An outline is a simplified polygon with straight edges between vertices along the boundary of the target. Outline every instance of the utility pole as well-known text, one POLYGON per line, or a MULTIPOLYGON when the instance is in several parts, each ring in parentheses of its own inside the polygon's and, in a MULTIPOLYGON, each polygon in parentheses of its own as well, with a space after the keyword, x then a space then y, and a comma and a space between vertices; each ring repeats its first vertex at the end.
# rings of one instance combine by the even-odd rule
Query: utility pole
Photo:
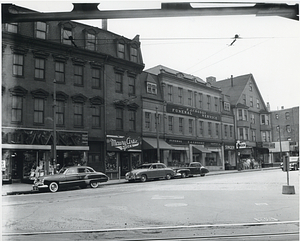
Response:
POLYGON ((54 86, 53 101, 53 166, 55 170, 56 168, 56 159, 57 155, 56 150, 56 81, 55 78, 53 82, 54 86))
POLYGON ((158 107, 156 107, 156 129, 157 145, 157 160, 160 164, 160 155, 159 140, 159 120, 158 111, 158 107))

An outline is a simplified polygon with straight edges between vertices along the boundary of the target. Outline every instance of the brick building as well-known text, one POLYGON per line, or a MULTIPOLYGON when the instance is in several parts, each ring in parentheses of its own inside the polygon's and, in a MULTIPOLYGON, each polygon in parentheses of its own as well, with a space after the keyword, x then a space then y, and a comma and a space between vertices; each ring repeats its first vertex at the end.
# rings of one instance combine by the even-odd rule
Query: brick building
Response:
MULTIPOLYGON (((140 161, 141 143, 137 136, 141 136, 141 127, 138 122, 141 110, 139 75, 144 67, 140 47, 139 36, 129 39, 103 29, 98 28, 72 21, 53 21, 49 22, 31 22, 2 24, 2 162, 4 179, 28 179, 33 170, 39 165, 43 174, 51 173, 57 164, 63 165, 88 164, 97 170, 106 172, 112 177, 117 175, 121 167, 129 168, 128 161, 132 159, 140 161), (53 141, 54 115, 56 124, 57 135, 56 144, 57 154, 56 163, 53 162, 53 141), (133 145, 121 146, 125 139, 133 145), (121 155, 121 151, 128 154, 121 155)), ((13 6, 14 11, 30 12, 31 10, 13 6)))

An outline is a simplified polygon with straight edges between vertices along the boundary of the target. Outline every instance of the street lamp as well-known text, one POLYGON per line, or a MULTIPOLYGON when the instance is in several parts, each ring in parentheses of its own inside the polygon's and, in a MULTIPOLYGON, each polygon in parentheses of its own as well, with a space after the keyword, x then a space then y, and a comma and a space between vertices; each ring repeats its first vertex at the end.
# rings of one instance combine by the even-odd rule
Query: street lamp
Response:
POLYGON ((56 159, 57 155, 56 148, 56 81, 54 78, 53 84, 54 82, 54 86, 53 101, 53 166, 55 170, 56 168, 56 159))
POLYGON ((160 161, 160 155, 159 140, 159 120, 158 111, 158 107, 156 107, 156 130, 157 146, 157 159, 159 163, 160 161))

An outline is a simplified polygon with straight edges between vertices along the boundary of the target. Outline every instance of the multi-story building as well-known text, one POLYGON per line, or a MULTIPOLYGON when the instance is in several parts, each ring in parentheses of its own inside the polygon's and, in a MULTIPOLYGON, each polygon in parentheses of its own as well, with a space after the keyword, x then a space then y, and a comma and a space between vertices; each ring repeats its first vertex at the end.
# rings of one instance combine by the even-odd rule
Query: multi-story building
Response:
POLYGON ((223 94, 230 96, 230 103, 234 115, 235 125, 235 137, 239 163, 244 163, 244 167, 248 162, 243 162, 248 159, 255 159, 257 163, 267 165, 271 160, 269 157, 269 149, 272 145, 272 129, 270 120, 271 116, 269 110, 269 106, 265 104, 254 78, 252 74, 243 75, 235 77, 231 76, 231 78, 212 83, 212 85, 221 88, 223 94))
POLYGON ((199 78, 191 75, 182 73, 164 66, 159 65, 145 71, 143 80, 145 91, 143 98, 143 150, 144 160, 156 160, 160 155, 160 161, 170 166, 185 165, 192 161, 200 161, 211 170, 224 169, 224 140, 223 136, 226 132, 226 146, 234 147, 233 122, 233 118, 222 117, 220 113, 227 112, 229 117, 231 112, 223 109, 224 104, 227 100, 222 94, 220 89, 215 87, 199 78), (157 143, 161 152, 157 154, 157 143), (157 121, 159 127, 157 132, 156 125, 157 121))
MULTIPOLYGON (((142 71, 144 66, 141 54, 139 36, 129 39, 103 29, 98 28, 72 21, 60 21, 40 22, 2 23, 2 155, 3 177, 10 179, 27 179, 31 173, 39 167, 41 173, 52 173, 56 165, 87 164, 93 167, 97 170, 106 172, 110 177, 116 176, 120 170, 130 169, 129 163, 130 159, 140 161, 141 157, 140 125, 141 107, 139 75, 142 71), (56 131, 56 143, 57 156, 53 157, 54 127, 56 131)), ((12 5, 14 11, 30 12, 31 10, 12 5)))
POLYGON ((280 110, 272 111, 271 112, 272 137, 272 140, 275 145, 270 149, 272 156, 272 162, 275 164, 280 164, 282 161, 280 157, 289 156, 299 156, 299 107, 295 107, 286 109, 285 110, 283 106, 280 110))

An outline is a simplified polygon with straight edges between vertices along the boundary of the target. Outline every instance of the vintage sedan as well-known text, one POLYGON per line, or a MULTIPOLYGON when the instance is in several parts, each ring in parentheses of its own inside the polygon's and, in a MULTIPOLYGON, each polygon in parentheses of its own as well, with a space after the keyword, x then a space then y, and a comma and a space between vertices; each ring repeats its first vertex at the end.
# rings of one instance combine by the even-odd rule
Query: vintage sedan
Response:
POLYGON ((48 189, 52 192, 56 192, 62 187, 71 187, 78 186, 84 188, 89 185, 93 188, 97 188, 101 182, 108 182, 108 176, 101 172, 96 172, 93 168, 86 166, 73 166, 71 167, 65 167, 60 170, 58 174, 42 176, 39 177, 34 181, 33 190, 48 189))
POLYGON ((138 169, 133 170, 130 172, 126 173, 125 178, 126 180, 131 181, 136 181, 138 180, 144 182, 151 179, 157 179, 164 178, 168 180, 174 177, 174 173, 173 169, 167 167, 165 164, 161 163, 147 163, 149 164, 144 164, 137 168, 138 169))

